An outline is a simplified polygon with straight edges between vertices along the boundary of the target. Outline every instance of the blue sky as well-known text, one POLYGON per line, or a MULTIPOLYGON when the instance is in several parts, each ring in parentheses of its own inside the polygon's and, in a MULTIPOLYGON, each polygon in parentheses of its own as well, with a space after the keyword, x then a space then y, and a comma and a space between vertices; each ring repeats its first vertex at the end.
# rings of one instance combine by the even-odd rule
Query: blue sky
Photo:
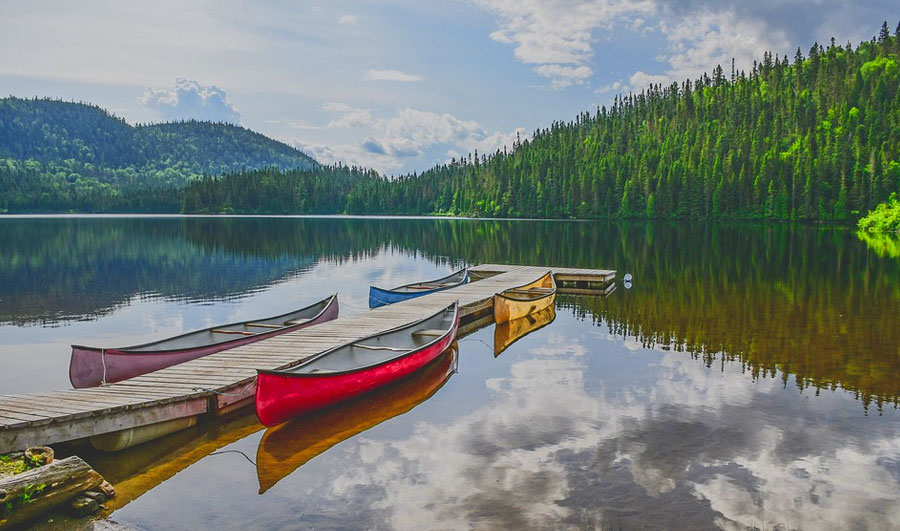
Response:
POLYGON ((238 1, 190 1, 158 0, 154 2, 3 0, 0 13, 0 94, 55 97, 95 103, 132 122, 152 122, 188 117, 236 122, 293 145, 324 161, 364 165, 389 174, 419 171, 476 149, 489 152, 556 120, 569 120, 578 113, 610 102, 616 93, 639 90, 652 82, 680 81, 736 59, 739 68, 746 68, 766 50, 793 55, 798 45, 806 52, 814 41, 856 42, 873 36, 887 19, 893 31, 900 16, 896 0, 756 0, 475 0, 358 2, 238 1))

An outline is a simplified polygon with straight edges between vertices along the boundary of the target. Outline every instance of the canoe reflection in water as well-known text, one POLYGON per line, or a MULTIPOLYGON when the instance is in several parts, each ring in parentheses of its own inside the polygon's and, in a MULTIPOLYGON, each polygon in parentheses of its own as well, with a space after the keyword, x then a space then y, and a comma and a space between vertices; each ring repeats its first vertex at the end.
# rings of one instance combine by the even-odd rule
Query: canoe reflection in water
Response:
POLYGON ((494 356, 497 357, 510 346, 517 341, 525 336, 546 326, 554 321, 556 316, 555 306, 552 305, 539 311, 514 320, 498 323, 495 328, 494 335, 494 356))
POLYGON ((265 492, 305 463, 339 443, 396 416, 406 413, 435 394, 456 370, 458 358, 458 347, 455 341, 451 347, 422 369, 395 384, 333 407, 289 421, 266 430, 259 444, 256 459, 260 495, 265 492))

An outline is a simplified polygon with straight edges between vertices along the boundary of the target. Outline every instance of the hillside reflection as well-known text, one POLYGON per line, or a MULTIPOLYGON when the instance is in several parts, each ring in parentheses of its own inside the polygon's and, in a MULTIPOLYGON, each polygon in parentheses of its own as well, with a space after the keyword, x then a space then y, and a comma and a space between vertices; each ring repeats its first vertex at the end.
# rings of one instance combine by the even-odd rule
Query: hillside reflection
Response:
POLYGON ((838 386, 854 391, 865 405, 895 403, 900 395, 900 325, 900 263, 888 253, 873 251, 850 230, 783 225, 617 224, 588 222, 318 218, 94 218, 14 219, 0 219, 5 246, 0 256, 0 323, 27 324, 93 319, 116 309, 137 297, 160 297, 200 302, 240 297, 301 274, 313 264, 340 264, 349 260, 379 260, 384 253, 403 253, 442 264, 493 262, 607 268, 634 274, 634 289, 618 291, 607 299, 562 296, 560 303, 582 316, 605 321, 611 334, 636 338, 645 345, 686 351, 706 364, 737 359, 754 378, 795 375, 800 388, 830 389, 838 386))

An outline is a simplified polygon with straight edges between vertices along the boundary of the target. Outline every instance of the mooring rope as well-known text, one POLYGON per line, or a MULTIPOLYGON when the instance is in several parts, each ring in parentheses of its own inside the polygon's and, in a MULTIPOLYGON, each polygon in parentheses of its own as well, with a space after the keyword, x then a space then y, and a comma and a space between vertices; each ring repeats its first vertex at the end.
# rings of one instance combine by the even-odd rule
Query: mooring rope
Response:
POLYGON ((472 337, 471 337, 460 340, 457 341, 460 343, 470 341, 475 341, 480 343, 491 350, 492 351, 494 350, 494 346, 491 345, 480 339, 472 337))
POLYGON ((241 388, 241 390, 236 392, 228 392, 218 391, 214 389, 210 388, 202 387, 193 387, 192 390, 197 391, 201 391, 208 392, 219 395, 232 396, 238 396, 244 394, 245 391, 255 384, 255 382, 250 382, 241 388))
POLYGON ((343 306, 345 306, 356 309, 365 310, 369 310, 372 308, 358 306, 351 304, 343 300, 340 304, 343 306))
POLYGON ((100 386, 104 386, 108 385, 106 380, 107 372, 107 367, 105 357, 105 348, 101 348, 101 359, 103 368, 103 372, 101 380, 100 386))
POLYGON ((251 459, 243 451, 237 450, 221 450, 207 454, 211 456, 214 455, 219 455, 229 453, 237 453, 241 455, 256 468, 257 464, 251 459))

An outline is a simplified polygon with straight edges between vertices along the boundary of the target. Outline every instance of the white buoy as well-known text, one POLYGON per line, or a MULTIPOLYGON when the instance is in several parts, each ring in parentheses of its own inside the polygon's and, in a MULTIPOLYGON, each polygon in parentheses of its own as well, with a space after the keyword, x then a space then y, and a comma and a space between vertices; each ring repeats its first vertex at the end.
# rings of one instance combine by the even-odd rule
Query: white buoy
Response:
POLYGON ((629 283, 631 282, 633 277, 632 276, 630 273, 628 273, 624 275, 624 281, 629 283))
POLYGON ((623 285, 625 289, 631 289, 633 283, 625 281, 623 285))

